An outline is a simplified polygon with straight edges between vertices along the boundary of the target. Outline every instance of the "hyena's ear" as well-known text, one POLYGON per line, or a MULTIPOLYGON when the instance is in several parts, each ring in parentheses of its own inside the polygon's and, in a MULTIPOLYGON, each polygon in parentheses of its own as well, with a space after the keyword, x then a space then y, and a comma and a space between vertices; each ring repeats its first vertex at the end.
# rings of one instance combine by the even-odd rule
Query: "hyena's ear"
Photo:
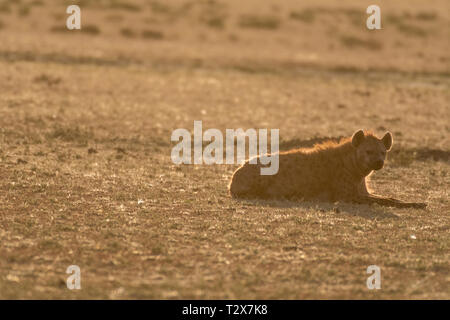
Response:
POLYGON ((363 130, 359 130, 355 132, 352 137, 352 143, 353 147, 357 148, 363 141, 364 139, 364 134, 363 130))
POLYGON ((383 137, 382 139, 381 139, 383 143, 386 148, 387 152, 388 151, 391 149, 393 142, 392 134, 389 132, 387 132, 383 137))

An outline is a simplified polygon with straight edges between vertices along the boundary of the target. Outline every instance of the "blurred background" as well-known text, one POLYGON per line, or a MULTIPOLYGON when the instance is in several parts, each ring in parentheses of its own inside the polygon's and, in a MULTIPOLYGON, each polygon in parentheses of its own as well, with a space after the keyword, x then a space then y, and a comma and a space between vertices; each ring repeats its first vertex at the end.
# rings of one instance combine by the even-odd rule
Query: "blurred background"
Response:
POLYGON ((309 68, 375 70, 394 70, 424 72, 449 72, 449 2, 444 0, 422 1, 379 1, 375 4, 381 7, 382 30, 369 31, 366 27, 366 9, 374 1, 356 0, 343 1, 333 0, 303 1, 287 0, 244 1, 196 0, 145 1, 105 0, 60 1, 40 0, 1 0, 0 5, 0 28, 2 43, 1 58, 14 60, 32 59, 31 52, 36 55, 35 59, 70 59, 66 56, 77 56, 99 63, 122 63, 177 64, 195 66, 223 66, 246 69, 309 68), (65 27, 66 15, 65 10, 69 4, 78 4, 82 11, 82 31, 69 32, 65 27))
POLYGON ((0 298, 156 298, 274 299, 331 298, 433 298, 448 299, 449 252, 450 118, 450 0, 310 0, 0 0, 0 298), (203 120, 203 129, 280 129, 281 147, 290 148, 310 143, 315 138, 348 136, 358 129, 371 129, 380 136, 390 129, 395 141, 385 169, 371 176, 374 192, 407 201, 428 202, 428 210, 399 210, 368 206, 296 203, 267 203, 235 201, 228 195, 227 185, 236 166, 175 166, 171 160, 171 132, 179 127, 193 131, 193 120, 203 120), (374 293, 366 288, 366 268, 374 263, 382 267, 383 289, 374 293), (83 290, 76 292, 67 289, 65 269, 73 263, 81 268, 83 290), (66 7, 77 3, 81 9, 81 31, 66 29, 66 7), (366 29, 367 7, 374 3, 381 7, 381 30, 366 29))

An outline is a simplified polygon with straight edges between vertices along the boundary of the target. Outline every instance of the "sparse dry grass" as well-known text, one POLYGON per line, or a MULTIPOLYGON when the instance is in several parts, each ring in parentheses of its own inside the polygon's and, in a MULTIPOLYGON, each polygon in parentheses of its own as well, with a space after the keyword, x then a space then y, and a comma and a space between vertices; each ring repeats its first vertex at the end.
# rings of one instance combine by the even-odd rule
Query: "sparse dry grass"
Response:
POLYGON ((271 30, 276 29, 279 27, 281 22, 279 18, 275 16, 265 15, 251 15, 247 14, 240 17, 239 22, 239 26, 243 27, 244 28, 267 29, 271 30))
POLYGON ((314 22, 316 15, 316 11, 312 9, 305 9, 301 11, 294 11, 290 13, 290 18, 297 20, 299 20, 306 23, 310 23, 314 22))
MULTIPOLYGON (((182 5, 134 1, 141 11, 121 9, 101 13, 97 1, 86 2, 84 27, 95 24, 102 32, 96 38, 78 31, 64 41, 64 33, 48 32, 57 21, 44 21, 42 26, 26 28, 16 15, 2 15, 9 27, 0 31, 0 203, 0 298, 148 299, 211 298, 270 299, 353 298, 374 299, 449 299, 449 203, 450 168, 449 115, 450 80, 446 65, 445 33, 429 33, 427 47, 422 46, 423 37, 406 37, 394 24, 384 23, 383 37, 372 37, 382 45, 384 50, 343 50, 339 36, 348 34, 367 40, 367 29, 358 30, 350 19, 344 19, 333 37, 327 31, 337 24, 328 13, 317 17, 322 23, 296 23, 288 14, 304 10, 293 1, 287 8, 278 2, 280 21, 272 38, 264 30, 227 23, 226 32, 219 32, 200 19, 192 3, 174 26, 170 20, 158 19, 150 26, 141 23, 148 14, 164 16, 179 12, 182 5), (385 169, 371 176, 374 192, 405 200, 428 202, 427 210, 409 210, 339 203, 264 201, 235 201, 228 196, 227 186, 235 165, 176 166, 170 160, 172 130, 179 128, 193 129, 193 120, 203 120, 203 128, 280 128, 283 149, 310 144, 324 136, 335 137, 351 134, 355 129, 392 130, 395 142, 385 169), (382 290, 370 291, 366 288, 366 267, 374 263, 382 268, 382 290), (73 264, 81 266, 81 291, 71 291, 66 288, 66 268, 73 264), (142 30, 162 30, 165 41, 153 42, 138 37, 130 42, 125 27, 139 35, 142 30), (113 14, 128 23, 114 27, 104 17, 113 14), (409 53, 421 49, 422 57, 409 53), (231 33, 240 41, 228 41, 231 33), (389 45, 402 40, 400 48, 389 45)), ((228 21, 237 21, 246 13, 241 1, 228 1, 220 13, 226 12, 228 21)), ((434 19, 415 19, 413 25, 440 30, 445 21, 440 15, 434 19)), ((63 6, 48 3, 34 7, 29 16, 47 13, 49 18, 63 6)), ((409 1, 398 1, 382 10, 412 8, 409 1)), ((412 18, 426 11, 420 8, 411 12, 412 18)), ((330 0, 331 11, 337 4, 330 0)))
POLYGON ((164 38, 164 36, 163 32, 157 30, 153 30, 147 29, 145 30, 143 30, 141 34, 143 38, 149 39, 160 40, 164 38))
POLYGON ((343 45, 347 47, 352 49, 360 47, 372 50, 380 50, 382 49, 382 45, 379 41, 372 39, 366 39, 368 40, 357 38, 359 37, 350 36, 344 35, 346 36, 341 36, 340 40, 343 45))
POLYGON ((207 16, 202 18, 201 21, 211 28, 219 29, 223 29, 225 27, 225 23, 226 19, 224 16, 216 15, 210 15, 212 16, 207 16))
POLYGON ((0 14, 6 14, 11 13, 12 9, 11 11, 11 7, 8 3, 2 2, 0 4, 0 14))
POLYGON ((126 1, 114 0, 116 1, 111 1, 110 6, 109 6, 111 9, 122 10, 130 11, 134 12, 138 12, 142 10, 140 6, 129 2, 130 1, 126 1))
POLYGON ((91 24, 89 25, 83 25, 81 30, 84 34, 85 33, 93 35, 97 35, 101 33, 101 32, 100 28, 96 25, 91 24))
POLYGON ((427 21, 432 21, 437 19, 438 18, 438 14, 436 12, 428 11, 424 11, 416 14, 416 19, 427 21))
MULTIPOLYGON (((392 23, 396 26, 397 30, 404 34, 411 36, 422 37, 427 37, 427 31, 423 28, 415 24, 410 24, 412 23, 408 22, 412 20, 410 16, 401 16, 392 14, 387 16, 388 23, 392 23)), ((429 20, 434 18, 426 13, 418 13, 416 16, 417 19, 422 20, 429 20)))
POLYGON ((136 37, 137 35, 135 31, 129 28, 124 28, 120 30, 121 34, 125 37, 132 38, 136 37))

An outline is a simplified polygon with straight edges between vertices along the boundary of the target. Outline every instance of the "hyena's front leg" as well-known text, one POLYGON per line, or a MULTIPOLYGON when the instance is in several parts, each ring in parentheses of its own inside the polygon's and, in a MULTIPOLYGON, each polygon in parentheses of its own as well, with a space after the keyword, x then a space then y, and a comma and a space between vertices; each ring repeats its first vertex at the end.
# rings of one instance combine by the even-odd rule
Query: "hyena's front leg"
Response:
POLYGON ((364 204, 369 204, 376 203, 383 206, 387 206, 401 208, 419 208, 417 209, 425 208, 427 205, 424 203, 411 203, 403 202, 399 200, 391 198, 370 194, 367 190, 364 180, 360 181, 354 181, 349 177, 344 175, 342 180, 343 184, 341 187, 336 189, 337 198, 345 201, 364 204))
POLYGON ((427 204, 425 203, 416 203, 404 202, 396 199, 369 194, 367 195, 363 195, 358 197, 357 202, 366 203, 376 203, 380 205, 401 208, 414 208, 421 209, 426 208, 427 204))
POLYGON ((376 203, 380 205, 397 207, 398 208, 424 208, 428 205, 424 203, 409 203, 405 202, 392 198, 371 194, 368 192, 366 184, 365 179, 363 179, 358 186, 358 195, 363 198, 362 201, 368 203, 376 203))

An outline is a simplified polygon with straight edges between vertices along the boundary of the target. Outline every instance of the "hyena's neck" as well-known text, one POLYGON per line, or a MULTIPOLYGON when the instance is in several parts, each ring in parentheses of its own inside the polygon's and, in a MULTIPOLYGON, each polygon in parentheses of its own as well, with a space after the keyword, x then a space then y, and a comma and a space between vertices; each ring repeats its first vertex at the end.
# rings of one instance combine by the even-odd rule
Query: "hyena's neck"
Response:
POLYGON ((372 170, 368 170, 362 167, 357 160, 356 151, 350 144, 343 153, 343 165, 344 167, 355 179, 359 180, 363 179, 370 174, 372 170))

